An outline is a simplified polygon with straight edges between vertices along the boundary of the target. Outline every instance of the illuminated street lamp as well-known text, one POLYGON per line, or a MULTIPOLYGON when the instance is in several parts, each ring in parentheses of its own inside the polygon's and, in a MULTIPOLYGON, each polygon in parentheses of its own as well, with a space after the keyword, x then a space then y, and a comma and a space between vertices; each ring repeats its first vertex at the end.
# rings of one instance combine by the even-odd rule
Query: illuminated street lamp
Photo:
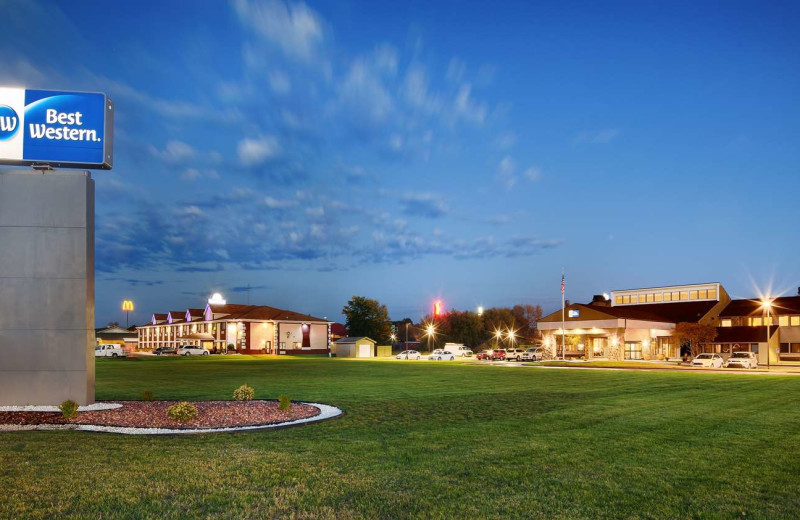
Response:
POLYGON ((515 333, 516 331, 510 329, 507 331, 507 335, 509 342, 510 346, 513 347, 515 343, 515 333))
POLYGON ((770 333, 770 313, 772 305, 773 300, 769 298, 762 298, 761 302, 761 306, 764 310, 766 314, 765 323, 767 332, 766 337, 767 362, 768 366, 768 371, 770 368, 770 354, 771 354, 769 345, 770 333))
POLYGON ((390 336, 390 339, 392 343, 392 345, 394 345, 397 339, 397 338, 396 334, 392 333, 390 336))
POLYGON ((432 352, 430 342, 431 344, 431 339, 435 336, 436 332, 435 326, 431 323, 430 323, 426 326, 424 334, 427 337, 428 349, 429 352, 432 352))
POLYGON ((495 332, 495 337, 496 343, 495 347, 498 348, 499 346, 499 342, 502 336, 502 332, 500 329, 496 329, 495 332))
POLYGON ((130 327, 129 326, 129 313, 133 311, 134 311, 134 305, 132 301, 130 300, 124 300, 122 304, 122 311, 126 313, 126 328, 130 327))
POLYGON ((484 307, 482 306, 478 306, 477 309, 477 314, 478 316, 482 316, 484 312, 484 307))

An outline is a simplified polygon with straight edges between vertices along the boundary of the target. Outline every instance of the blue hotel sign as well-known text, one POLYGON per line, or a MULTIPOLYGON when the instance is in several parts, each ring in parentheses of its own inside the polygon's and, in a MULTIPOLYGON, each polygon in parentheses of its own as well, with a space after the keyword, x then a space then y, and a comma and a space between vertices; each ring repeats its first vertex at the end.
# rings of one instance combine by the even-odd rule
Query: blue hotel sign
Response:
POLYGON ((0 87, 0 164, 29 166, 42 165, 57 167, 97 169, 111 169, 113 164, 113 102, 102 93, 87 93, 33 90, 0 87))

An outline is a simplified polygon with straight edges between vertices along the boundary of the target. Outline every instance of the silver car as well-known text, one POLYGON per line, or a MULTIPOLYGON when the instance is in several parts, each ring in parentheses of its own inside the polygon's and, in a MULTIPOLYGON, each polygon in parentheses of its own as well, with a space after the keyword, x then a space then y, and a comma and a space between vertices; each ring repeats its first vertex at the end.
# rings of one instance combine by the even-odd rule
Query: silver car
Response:
POLYGON ((202 347, 194 345, 183 345, 178 350, 178 355, 186 356, 195 355, 209 355, 208 351, 202 347))
POLYGON ((419 360, 421 359, 421 355, 418 351, 414 350, 404 350, 396 356, 396 359, 400 359, 419 360))
POLYGON ((758 360, 756 354, 752 352, 734 352, 728 360, 725 365, 726 368, 739 368, 754 369, 758 368, 758 360))

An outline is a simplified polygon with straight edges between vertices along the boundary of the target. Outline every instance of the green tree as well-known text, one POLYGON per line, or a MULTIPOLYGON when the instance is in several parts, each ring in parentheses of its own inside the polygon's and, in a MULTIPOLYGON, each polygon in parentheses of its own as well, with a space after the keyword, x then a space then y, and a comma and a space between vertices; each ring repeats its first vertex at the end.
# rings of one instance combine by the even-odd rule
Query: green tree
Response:
POLYGON ((366 336, 382 344, 386 344, 390 340, 391 328, 391 324, 386 306, 381 304, 378 300, 368 298, 360 296, 354 296, 349 301, 347 305, 343 307, 342 313, 346 318, 346 326, 351 337, 357 337, 366 336))
POLYGON ((693 357, 702 352, 703 345, 710 343, 716 338, 717 334, 716 326, 691 322, 678 322, 672 334, 679 346, 688 345, 693 357))
POLYGON ((440 319, 439 326, 441 330, 441 334, 446 342, 460 343, 468 346, 474 348, 485 340, 483 321, 476 313, 469 311, 464 312, 460 311, 452 310, 440 319))

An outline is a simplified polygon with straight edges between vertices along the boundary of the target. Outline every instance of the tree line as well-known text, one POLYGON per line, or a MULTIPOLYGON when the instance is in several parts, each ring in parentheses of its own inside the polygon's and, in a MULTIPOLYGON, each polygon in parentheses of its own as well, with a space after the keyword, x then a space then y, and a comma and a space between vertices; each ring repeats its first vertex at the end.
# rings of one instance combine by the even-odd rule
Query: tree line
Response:
POLYGON ((474 348, 497 341, 502 345, 531 343, 538 338, 537 323, 542 316, 542 309, 540 305, 519 304, 512 307, 497 307, 485 309, 482 315, 472 311, 451 310, 437 317, 432 315, 425 316, 415 324, 410 318, 394 322, 390 321, 387 308, 377 300, 361 296, 353 296, 342 309, 349 335, 353 337, 369 337, 383 344, 392 343, 393 325, 395 333, 394 342, 403 342, 406 337, 406 324, 408 324, 409 341, 421 341, 426 348, 429 340, 427 332, 432 325, 433 332, 430 336, 431 349, 448 342, 459 343, 474 348))

